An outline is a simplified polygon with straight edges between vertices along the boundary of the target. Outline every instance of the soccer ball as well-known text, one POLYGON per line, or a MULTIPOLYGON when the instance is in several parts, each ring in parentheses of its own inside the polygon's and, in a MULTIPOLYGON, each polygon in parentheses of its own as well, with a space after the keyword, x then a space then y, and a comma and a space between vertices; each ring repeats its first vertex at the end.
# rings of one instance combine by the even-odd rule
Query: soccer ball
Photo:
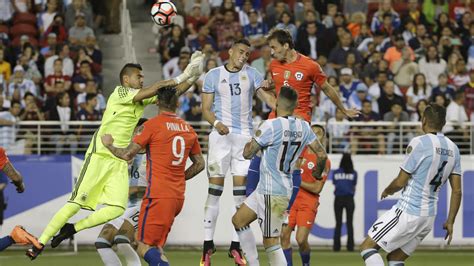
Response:
POLYGON ((160 0, 152 6, 151 11, 151 16, 154 22, 159 25, 162 26, 166 26, 171 24, 171 19, 177 15, 177 10, 175 6, 171 1, 165 0, 160 0))

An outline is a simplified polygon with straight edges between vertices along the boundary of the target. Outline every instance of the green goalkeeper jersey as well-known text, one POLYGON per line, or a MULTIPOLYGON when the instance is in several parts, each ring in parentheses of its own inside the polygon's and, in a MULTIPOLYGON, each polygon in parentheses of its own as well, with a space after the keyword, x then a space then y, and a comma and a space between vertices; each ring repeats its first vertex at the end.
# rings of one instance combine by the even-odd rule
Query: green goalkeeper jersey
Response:
POLYGON ((114 139, 114 146, 123 148, 128 146, 131 140, 133 132, 144 111, 146 105, 156 102, 156 96, 139 102, 133 102, 133 98, 139 93, 139 89, 127 88, 118 85, 108 99, 106 109, 103 116, 100 127, 96 132, 87 150, 87 154, 93 153, 115 157, 101 142, 101 136, 107 134, 111 134, 114 139))

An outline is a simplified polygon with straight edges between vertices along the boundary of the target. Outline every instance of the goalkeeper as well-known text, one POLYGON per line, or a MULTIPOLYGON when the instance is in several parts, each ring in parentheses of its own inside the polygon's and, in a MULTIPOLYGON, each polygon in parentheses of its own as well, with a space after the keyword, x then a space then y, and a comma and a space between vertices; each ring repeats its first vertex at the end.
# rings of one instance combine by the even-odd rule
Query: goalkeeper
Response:
POLYGON ((101 142, 100 137, 106 134, 113 134, 116 147, 127 147, 131 139, 134 129, 144 110, 145 106, 155 102, 157 92, 160 88, 168 86, 176 86, 178 94, 182 94, 198 79, 202 72, 204 55, 198 51, 191 56, 191 61, 182 74, 171 80, 159 81, 148 87, 143 88, 143 80, 142 67, 138 64, 125 64, 120 73, 120 79, 121 85, 116 87, 108 99, 107 106, 100 127, 95 133, 86 153, 86 156, 73 192, 69 200, 54 216, 44 230, 38 241, 43 245, 39 248, 34 246, 27 251, 26 255, 33 260, 41 253, 46 243, 52 238, 51 245, 54 249, 64 240, 82 230, 103 224, 122 215, 127 205, 128 195, 128 170, 127 162, 114 156, 101 142), (95 212, 74 224, 66 222, 81 209, 87 209, 95 212), (102 204, 106 207, 95 210, 98 204, 102 204), (59 230, 58 235, 53 236, 59 230))

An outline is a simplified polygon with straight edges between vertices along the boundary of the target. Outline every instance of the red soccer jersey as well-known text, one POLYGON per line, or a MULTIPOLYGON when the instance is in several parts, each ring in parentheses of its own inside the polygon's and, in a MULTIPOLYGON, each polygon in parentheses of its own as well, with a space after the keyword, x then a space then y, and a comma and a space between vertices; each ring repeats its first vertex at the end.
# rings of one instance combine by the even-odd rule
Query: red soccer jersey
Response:
POLYGON ((169 198, 184 199, 185 185, 185 168, 187 160, 190 154, 192 155, 201 153, 201 149, 199 144, 197 135, 191 126, 173 113, 163 112, 162 113, 144 123, 144 127, 141 133, 135 136, 133 140, 136 143, 147 149, 147 176, 148 186, 144 198, 169 198))
MULTIPOLYGON (((279 94, 280 88, 284 85, 289 85, 298 92, 298 105, 293 113, 309 122, 311 119, 312 112, 311 105, 311 92, 313 84, 316 84, 320 88, 326 81, 327 77, 318 63, 311 59, 297 52, 297 59, 291 63, 283 63, 277 60, 273 59, 270 64, 269 68, 275 85, 277 97, 279 94)), ((269 119, 275 117, 274 111, 270 114, 269 119)))
POLYGON ((1 146, 0 148, 0 170, 2 170, 9 161, 7 155, 6 156, 6 152, 1 146))
MULTIPOLYGON (((309 183, 317 182, 313 176, 312 177, 312 172, 315 166, 316 168, 317 155, 311 152, 307 149, 303 157, 303 163, 301 169, 302 181, 309 183)), ((319 196, 307 191, 301 187, 294 202, 299 201, 308 203, 312 206, 317 206, 317 202, 319 201, 319 196)), ((324 183, 327 179, 327 176, 330 170, 331 166, 330 160, 327 159, 325 168, 322 175, 323 181, 324 183)))

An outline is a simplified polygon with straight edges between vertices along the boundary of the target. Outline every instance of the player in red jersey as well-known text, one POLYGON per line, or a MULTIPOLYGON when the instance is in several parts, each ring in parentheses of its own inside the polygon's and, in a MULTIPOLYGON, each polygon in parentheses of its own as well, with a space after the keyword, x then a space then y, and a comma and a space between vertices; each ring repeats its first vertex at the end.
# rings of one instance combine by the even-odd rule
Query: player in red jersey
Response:
POLYGON ((167 237, 175 218, 180 212, 184 203, 185 181, 192 178, 204 169, 205 164, 198 141, 197 135, 191 126, 175 114, 178 99, 175 88, 168 87, 158 90, 158 100, 159 112, 157 116, 144 123, 143 130, 135 136, 127 148, 118 148, 113 145, 113 137, 108 134, 102 136, 102 142, 114 155, 125 160, 130 160, 144 147, 147 152, 147 176, 148 186, 142 202, 136 239, 138 243, 137 252, 151 265, 169 265, 162 249, 166 242, 167 237), (188 157, 194 163, 185 170, 188 157))
MULTIPOLYGON (((299 191, 292 207, 291 207, 287 223, 283 225, 281 236, 281 243, 288 265, 292 266, 292 251, 290 239, 292 232, 296 226, 296 237, 303 266, 310 265, 310 254, 311 250, 308 241, 308 237, 313 226, 316 216, 319 204, 319 194, 322 190, 331 166, 329 158, 326 160, 326 164, 320 180, 315 179, 312 175, 315 166, 316 168, 317 155, 308 148, 303 156, 301 168, 302 179, 299 191)), ((313 131, 316 134, 321 143, 324 143, 325 129, 321 126, 316 124, 311 126, 313 131)))

